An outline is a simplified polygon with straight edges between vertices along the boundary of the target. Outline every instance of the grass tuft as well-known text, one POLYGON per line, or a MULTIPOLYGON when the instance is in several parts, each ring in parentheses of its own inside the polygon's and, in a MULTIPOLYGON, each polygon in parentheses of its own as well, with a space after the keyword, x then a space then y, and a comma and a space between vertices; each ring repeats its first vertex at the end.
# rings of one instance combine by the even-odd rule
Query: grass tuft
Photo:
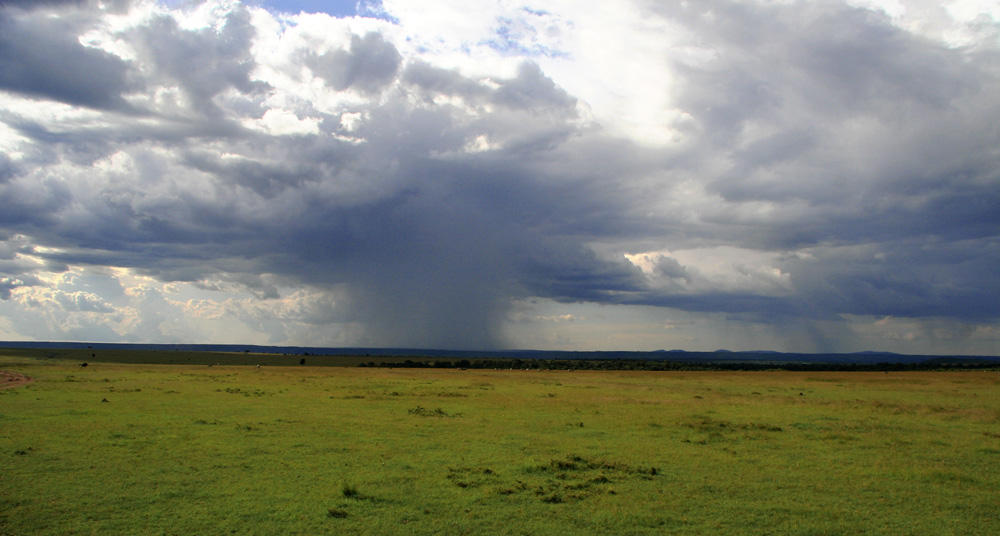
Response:
POLYGON ((347 498, 358 499, 362 497, 358 489, 355 485, 346 482, 342 484, 342 488, 341 490, 343 497, 347 498))
POLYGON ((459 413, 447 413, 441 408, 430 410, 419 405, 408 410, 408 414, 426 417, 457 417, 462 415, 459 413))

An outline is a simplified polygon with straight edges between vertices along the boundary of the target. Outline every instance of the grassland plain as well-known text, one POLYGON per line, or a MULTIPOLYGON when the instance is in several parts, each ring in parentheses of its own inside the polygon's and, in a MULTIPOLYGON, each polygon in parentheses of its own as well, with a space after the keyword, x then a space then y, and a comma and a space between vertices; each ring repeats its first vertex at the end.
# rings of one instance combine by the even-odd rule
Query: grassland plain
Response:
POLYGON ((36 382, 0 393, 0 535, 131 534, 606 534, 945 535, 1000 534, 1000 372, 849 373, 845 372, 587 372, 340 368, 300 366, 160 365, 68 361, 13 354, 0 355, 0 368, 32 376, 36 382))

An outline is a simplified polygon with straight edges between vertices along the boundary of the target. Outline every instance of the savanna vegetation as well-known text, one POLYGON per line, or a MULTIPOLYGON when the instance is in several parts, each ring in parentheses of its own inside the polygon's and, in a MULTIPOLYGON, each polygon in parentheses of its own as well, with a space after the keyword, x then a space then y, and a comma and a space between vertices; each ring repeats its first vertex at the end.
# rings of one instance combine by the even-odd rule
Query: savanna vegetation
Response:
POLYGON ((13 349, 0 355, 0 369, 31 376, 37 381, 0 392, 0 534, 754 534, 809 535, 834 534, 999 534, 998 493, 1000 482, 1000 375, 997 371, 887 372, 481 370, 438 368, 317 367, 295 355, 276 365, 256 355, 173 356, 172 364, 145 364, 149 356, 102 361, 98 355, 41 355, 13 349))

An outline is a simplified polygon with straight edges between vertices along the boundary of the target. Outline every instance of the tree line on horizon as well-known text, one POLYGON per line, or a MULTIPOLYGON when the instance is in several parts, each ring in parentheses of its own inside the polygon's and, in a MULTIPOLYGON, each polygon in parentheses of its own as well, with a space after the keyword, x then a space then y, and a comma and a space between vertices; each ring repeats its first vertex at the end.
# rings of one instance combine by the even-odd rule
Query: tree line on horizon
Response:
POLYGON ((405 360, 393 362, 376 362, 372 361, 359 363, 358 367, 387 368, 481 369, 506 370, 593 370, 616 371, 761 371, 774 370, 797 371, 913 371, 960 370, 1000 370, 1000 362, 985 360, 931 359, 919 362, 843 363, 817 362, 688 362, 661 360, 641 360, 619 359, 596 360, 524 359, 509 359, 405 360))

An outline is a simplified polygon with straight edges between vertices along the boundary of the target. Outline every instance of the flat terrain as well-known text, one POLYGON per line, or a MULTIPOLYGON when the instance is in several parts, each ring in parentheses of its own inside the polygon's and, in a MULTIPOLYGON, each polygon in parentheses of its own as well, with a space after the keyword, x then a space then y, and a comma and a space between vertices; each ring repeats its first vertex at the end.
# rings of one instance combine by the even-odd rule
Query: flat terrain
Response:
POLYGON ((391 369, 285 366, 108 363, 13 352, 0 353, 0 369, 33 377, 35 382, 0 391, 0 535, 131 534, 875 534, 895 535, 1000 534, 1000 372, 629 372, 391 369))

